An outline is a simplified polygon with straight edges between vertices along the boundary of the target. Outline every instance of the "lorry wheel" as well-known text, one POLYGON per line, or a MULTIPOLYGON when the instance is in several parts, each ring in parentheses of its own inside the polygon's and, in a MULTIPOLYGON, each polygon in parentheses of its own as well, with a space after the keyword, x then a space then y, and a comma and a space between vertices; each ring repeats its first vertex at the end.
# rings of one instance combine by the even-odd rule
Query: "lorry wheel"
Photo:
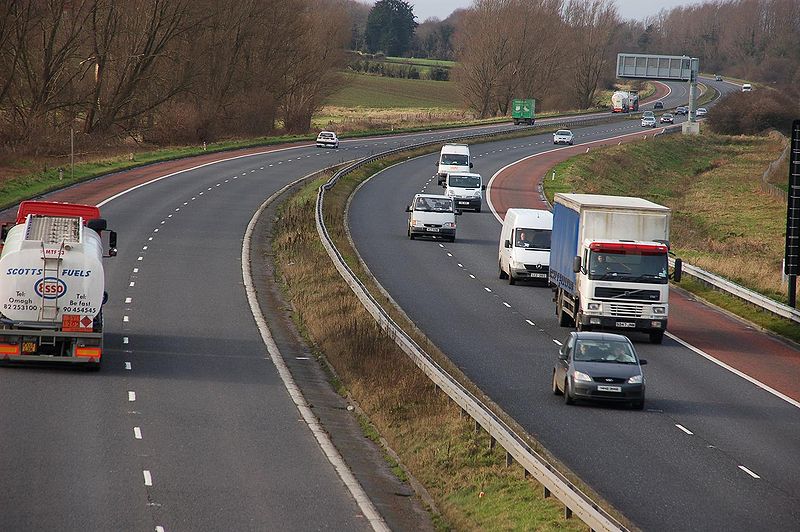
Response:
POLYGON ((650 343, 657 344, 661 344, 663 340, 664 333, 663 329, 659 331, 654 331, 649 333, 649 335, 650 343))
POLYGON ((554 395, 562 395, 562 393, 557 384, 555 368, 553 371, 552 386, 552 390, 554 395))
POLYGON ((556 313, 559 321, 559 326, 564 327, 568 327, 572 326, 571 320, 568 314, 564 312, 563 305, 560 294, 557 295, 558 298, 557 307, 556 313))

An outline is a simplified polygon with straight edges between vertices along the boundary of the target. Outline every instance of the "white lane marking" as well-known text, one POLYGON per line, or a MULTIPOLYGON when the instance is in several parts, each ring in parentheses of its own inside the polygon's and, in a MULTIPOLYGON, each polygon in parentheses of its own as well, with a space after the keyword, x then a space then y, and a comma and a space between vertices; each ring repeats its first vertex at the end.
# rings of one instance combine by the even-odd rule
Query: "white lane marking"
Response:
POLYGON ((444 247, 443 244, 438 244, 440 248, 443 248, 444 247))
POLYGON ((502 304, 508 308, 511 308, 511 305, 506 302, 502 302, 504 303, 502 304))
POLYGON ((204 195, 204 192, 201 192, 197 195, 201 196, 204 195))
POLYGON ((795 407, 800 409, 800 402, 778 391, 737 369, 727 364, 672 334, 667 331, 665 335, 710 361, 740 377, 769 393, 785 401, 795 407))
POLYGON ((314 172, 292 182, 283 187, 264 201, 249 222, 243 240, 241 261, 243 279, 249 305, 270 358, 275 366, 289 394, 321 448, 374 530, 381 532, 389 532, 389 528, 332 443, 324 428, 320 424, 316 416, 311 410, 300 389, 296 384, 270 331, 267 322, 260 309, 250 269, 250 251, 252 236, 259 218, 265 209, 289 188, 318 173, 314 172))
POLYGON ((142 438, 141 430, 140 427, 134 427, 133 430, 135 439, 141 440, 142 438))
POLYGON ((175 211, 175 212, 179 212, 180 210, 180 208, 176 208, 175 211))
POLYGON ((132 298, 131 297, 127 297, 125 300, 125 303, 130 303, 132 302, 132 298))
POLYGON ((525 322, 532 326, 535 326, 535 323, 529 319, 526 319, 525 322))
POLYGON ((133 281, 132 280, 129 284, 130 287, 134 287, 135 286, 135 282, 133 281))
POLYGON ((738 468, 745 472, 749 475, 755 479, 760 479, 761 477, 746 467, 742 465, 739 465, 738 468))
POLYGON ((475 279, 475 276, 473 274, 469 274, 469 277, 473 279, 475 279))
POLYGON ((460 263, 458 263, 458 267, 463 268, 463 265, 460 263))
POLYGON ((552 340, 556 345, 560 346, 564 345, 559 341, 555 339, 552 340))
POLYGON ((123 322, 129 322, 129 316, 125 315, 123 318, 123 322))
MULTIPOLYGON (((498 222, 502 224, 503 220, 497 212, 491 200, 491 190, 494 179, 507 169, 529 159, 551 153, 555 151, 559 151, 571 148, 574 146, 564 146, 557 148, 551 149, 524 157, 503 167, 492 175, 487 185, 486 196, 486 200, 488 205, 498 222)), ((627 134, 601 139, 580 144, 586 146, 601 142, 636 135, 640 133, 630 133, 627 134)))
POLYGON ((486 287, 484 287, 484 291, 485 290, 490 293, 493 291, 490 288, 486 287))
POLYGON ((152 478, 151 474, 149 470, 143 470, 143 474, 145 486, 152 486, 152 478))
POLYGON ((138 273, 139 269, 140 268, 133 268, 133 273, 138 273))
POLYGON ((148 246, 143 246, 142 251, 143 249, 143 251, 148 249, 148 246))
POLYGON ((298 360, 308 360, 311 358, 307 357, 295 357, 297 361, 298 360))
POLYGON ((244 172, 240 175, 245 176, 246 176, 246 172, 244 172))
POLYGON ((686 428, 680 424, 675 424, 676 427, 682 431, 689 435, 693 435, 693 432, 686 428))
POLYGON ((194 201, 196 200, 196 197, 192 197, 191 200, 194 201))
POLYGON ((183 205, 186 206, 188 205, 188 202, 184 202, 183 205))
POLYGON ((172 218, 173 216, 173 214, 168 215, 168 218, 172 218))
POLYGON ((155 528, 155 532, 165 532, 165 530, 163 526, 156 526, 155 528))
POLYGON ((153 239, 153 237, 152 236, 148 238, 148 241, 152 241, 153 239))
POLYGON ((166 220, 162 220, 160 223, 161 225, 162 223, 162 225, 166 223, 166 220))
POLYGON ((143 259, 142 255, 141 257, 140 255, 137 259, 137 261, 142 261, 143 259))
POLYGON ((124 338, 123 336, 123 344, 129 344, 129 337, 125 336, 124 338))
POLYGON ((448 252, 448 254, 447 252, 448 257, 452 257, 453 255, 452 254, 448 252))
POLYGON ((135 402, 136 400, 136 395, 134 391, 128 391, 128 398, 129 402, 135 402))
POLYGON ((126 361, 124 365, 125 369, 126 370, 130 370, 132 369, 131 362, 127 361, 126 361))

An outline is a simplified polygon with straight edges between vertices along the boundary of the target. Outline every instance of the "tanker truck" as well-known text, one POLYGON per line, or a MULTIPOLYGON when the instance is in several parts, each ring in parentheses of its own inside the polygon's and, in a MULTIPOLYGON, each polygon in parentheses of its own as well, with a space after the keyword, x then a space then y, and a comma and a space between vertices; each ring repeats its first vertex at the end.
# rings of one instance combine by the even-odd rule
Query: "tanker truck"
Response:
MULTIPOLYGON (((630 94, 625 91, 615 91, 611 97, 611 101, 612 113, 616 113, 620 112, 625 113, 629 112, 630 108, 630 94)), ((637 95, 637 103, 638 101, 638 93, 637 95)))
POLYGON ((24 201, 19 206, 16 221, 2 225, 0 261, 0 361, 49 361, 81 364, 91 369, 99 369, 103 352, 103 321, 102 308, 107 299, 104 284, 103 257, 116 256, 116 232, 108 230, 98 208, 88 205, 35 201, 24 201))

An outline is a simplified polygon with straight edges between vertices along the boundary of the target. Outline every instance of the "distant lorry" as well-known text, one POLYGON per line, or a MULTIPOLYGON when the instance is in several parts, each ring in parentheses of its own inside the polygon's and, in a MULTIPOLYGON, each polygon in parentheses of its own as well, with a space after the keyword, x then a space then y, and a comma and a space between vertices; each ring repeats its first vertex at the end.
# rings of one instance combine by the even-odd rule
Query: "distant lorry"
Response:
POLYGON ((3 224, 0 260, 0 361, 51 361, 83 364, 92 369, 99 369, 103 353, 103 323, 102 308, 107 298, 104 286, 103 258, 116 255, 116 233, 108 230, 98 208, 88 205, 33 201, 21 202, 15 223, 3 224), (103 239, 107 236, 107 253, 103 239))
MULTIPOLYGON (((611 99, 612 109, 612 113, 628 113, 631 109, 631 97, 628 91, 615 91, 612 95, 611 99)), ((636 107, 638 110, 638 92, 636 98, 636 107)))
POLYGON ((533 125, 535 122, 535 99, 514 99, 512 102, 512 118, 514 122, 514 125, 524 124, 529 125, 533 125))
MULTIPOLYGON (((554 200, 552 237, 549 272, 550 285, 553 289, 557 316, 561 326, 576 326, 578 330, 610 329, 647 332, 652 343, 661 343, 667 325, 669 309, 668 302, 669 284, 668 259, 671 212, 669 208, 639 198, 601 195, 557 193, 554 200)), ((681 276, 681 260, 676 258, 673 279, 678 282, 681 276)))
POLYGON ((629 111, 633 112, 637 112, 639 109, 639 94, 638 90, 628 90, 629 100, 629 111))

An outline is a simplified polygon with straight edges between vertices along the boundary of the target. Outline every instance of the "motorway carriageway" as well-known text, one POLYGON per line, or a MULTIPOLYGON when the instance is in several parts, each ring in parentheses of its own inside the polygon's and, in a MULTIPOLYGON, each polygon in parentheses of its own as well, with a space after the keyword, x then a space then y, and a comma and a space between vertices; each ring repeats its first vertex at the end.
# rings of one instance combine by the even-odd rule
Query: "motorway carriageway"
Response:
MULTIPOLYGON (((6 488, 0 495, 0 529, 112 530, 241 529, 271 527, 292 531, 326 527, 349 530, 370 528, 363 506, 357 504, 297 411, 265 349, 242 286, 242 236, 261 201, 297 178, 341 162, 398 146, 446 136, 452 132, 437 131, 378 138, 345 140, 339 150, 324 150, 306 144, 213 154, 116 173, 48 195, 46 200, 104 204, 101 212, 120 236, 119 255, 105 264, 109 302, 104 308, 106 340, 103 368, 99 374, 48 367, 4 368, 0 375, 0 398, 6 406, 0 412, 0 475, 6 488)), ((313 369, 317 362, 299 354, 285 361, 293 374, 309 377, 299 385, 311 387, 318 416, 344 409, 339 398, 326 397, 319 388, 331 389, 313 369)), ((411 511, 399 505, 390 485, 359 476, 391 527, 410 528, 404 516, 411 511)), ((508 126, 471 127, 472 131, 491 131, 508 126)), ((1 219, 13 219, 14 209, 0 214, 1 219)))
MULTIPOLYGON (((650 345, 645 335, 630 335, 647 364, 647 402, 644 413, 606 405, 568 407, 551 392, 551 373, 560 343, 568 332, 556 324, 551 290, 544 286, 511 286, 498 279, 497 253, 500 225, 492 212, 466 212, 459 218, 456 243, 407 239, 405 206, 417 192, 442 193, 430 173, 435 154, 400 163, 379 173, 356 192, 347 219, 357 249, 376 278, 423 332, 482 390, 562 462, 643 530, 796 530, 800 517, 800 411, 797 406, 721 367, 669 336, 662 345, 650 345)), ((526 156, 553 150, 551 134, 472 145, 476 171, 487 176, 526 156)), ((512 205, 510 198, 525 198, 513 206, 540 206, 535 188, 542 175, 542 165, 533 173, 524 170, 489 191, 502 208, 512 205)), ((635 121, 574 129, 578 143, 651 134, 635 121)), ((712 329, 703 336, 713 345, 729 348, 726 330, 716 335, 712 329)), ((671 313, 670 329, 681 326, 681 303, 671 313)), ((717 312, 689 301, 703 312, 703 320, 716 319, 717 312)), ((750 329, 745 333, 767 343, 770 337, 750 329)), ((556 149, 568 153, 585 151, 586 146, 556 149)), ((769 354, 758 351, 748 355, 763 360, 769 354)), ((720 90, 732 89, 719 83, 720 90)))

